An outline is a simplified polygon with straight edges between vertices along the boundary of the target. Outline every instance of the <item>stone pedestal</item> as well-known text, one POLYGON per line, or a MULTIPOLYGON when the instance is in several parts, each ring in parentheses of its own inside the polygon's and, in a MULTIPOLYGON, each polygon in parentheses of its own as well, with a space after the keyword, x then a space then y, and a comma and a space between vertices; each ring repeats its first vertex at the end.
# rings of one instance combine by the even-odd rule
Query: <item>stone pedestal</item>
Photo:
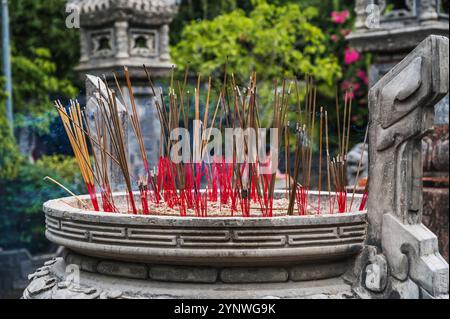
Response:
MULTIPOLYGON (((383 0, 356 0, 355 12, 357 16, 355 30, 348 37, 350 44, 362 52, 372 53, 373 63, 369 68, 369 87, 373 86, 422 41, 429 35, 441 35, 449 38, 449 26, 448 13, 442 5, 442 1, 436 0, 408 0, 395 2, 383 0)), ((439 236, 440 248, 441 253, 448 259, 448 192, 444 191, 448 184, 449 177, 448 168, 448 136, 449 106, 448 95, 435 105, 434 123, 435 133, 430 133, 423 139, 424 200, 424 224, 431 228, 439 236), (447 222, 439 227, 438 220, 447 222)))

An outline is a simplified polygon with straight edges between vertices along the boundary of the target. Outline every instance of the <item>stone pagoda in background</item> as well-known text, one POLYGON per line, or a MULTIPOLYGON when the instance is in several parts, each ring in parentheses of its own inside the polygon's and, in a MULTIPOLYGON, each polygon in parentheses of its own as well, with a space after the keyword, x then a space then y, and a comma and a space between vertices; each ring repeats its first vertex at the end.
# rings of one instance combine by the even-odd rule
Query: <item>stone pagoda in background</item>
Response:
MULTIPOLYGON (((348 36, 349 44, 361 52, 372 53, 372 64, 369 69, 369 86, 371 87, 407 55, 414 48, 429 35, 440 35, 448 38, 449 30, 448 1, 442 0, 356 0, 355 9, 356 16, 355 31, 348 36)), ((449 192, 448 188, 449 178, 449 103, 448 95, 435 106, 434 131, 423 139, 424 201, 424 224, 430 228, 439 238, 439 245, 442 254, 448 262, 448 224, 449 192)))
MULTIPOLYGON (((149 86, 143 65, 149 68, 153 79, 164 78, 168 76, 172 67, 169 52, 169 25, 177 12, 176 0, 70 0, 68 5, 80 13, 80 27, 81 55, 80 62, 76 69, 82 77, 90 76, 86 78, 87 112, 92 114, 97 108, 97 99, 94 93, 98 92, 99 80, 106 80, 110 88, 115 91, 120 101, 120 95, 113 75, 116 74, 123 92, 125 101, 121 101, 123 122, 127 127, 128 137, 129 162, 133 176, 141 175, 143 166, 140 159, 138 145, 132 132, 131 125, 127 125, 127 118, 124 107, 130 103, 123 72, 124 66, 128 67, 133 85, 133 90, 142 127, 144 142, 151 168, 157 163, 160 143, 160 125, 155 105, 155 99, 149 86)), ((114 171, 116 165, 111 165, 113 183, 120 189, 120 173, 114 171)))

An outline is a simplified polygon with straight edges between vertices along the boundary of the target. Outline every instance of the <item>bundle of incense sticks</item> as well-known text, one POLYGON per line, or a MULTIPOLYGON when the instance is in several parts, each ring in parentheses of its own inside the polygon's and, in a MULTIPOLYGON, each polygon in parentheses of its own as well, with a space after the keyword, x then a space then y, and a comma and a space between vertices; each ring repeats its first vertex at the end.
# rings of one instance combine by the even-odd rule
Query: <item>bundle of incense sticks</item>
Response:
MULTIPOLYGON (((173 72, 166 95, 162 89, 156 89, 149 70, 144 66, 149 85, 156 99, 155 105, 161 126, 161 146, 157 169, 150 170, 128 68, 123 68, 128 98, 125 99, 117 77, 114 73, 117 90, 125 106, 125 110, 137 141, 144 174, 140 176, 131 176, 129 167, 123 123, 119 117, 116 93, 106 85, 107 97, 103 99, 99 89, 97 96, 98 111, 90 118, 83 112, 77 102, 72 102, 67 111, 58 100, 56 105, 87 187, 94 209, 100 210, 96 193, 96 186, 100 189, 103 212, 118 212, 108 174, 108 163, 118 166, 123 176, 127 192, 128 212, 135 214, 154 214, 156 208, 166 207, 179 210, 181 216, 187 216, 189 211, 199 217, 208 217, 208 203, 218 203, 219 207, 233 216, 239 214, 244 217, 251 217, 251 209, 258 209, 264 217, 273 217, 276 169, 269 174, 262 172, 263 166, 272 165, 277 168, 278 164, 254 154, 252 160, 241 162, 237 160, 239 154, 250 155, 249 138, 240 145, 233 143, 232 162, 227 162, 224 157, 210 154, 207 146, 212 130, 217 126, 221 132, 223 124, 228 128, 253 129, 257 132, 260 127, 259 107, 257 97, 257 75, 253 72, 244 88, 239 86, 233 74, 228 75, 225 68, 225 75, 222 83, 214 88, 212 77, 208 78, 205 104, 201 100, 201 77, 198 76, 193 96, 187 88, 188 69, 182 82, 174 80, 173 72), (172 131, 178 127, 189 129, 189 115, 193 109, 195 123, 201 123, 201 130, 194 129, 194 143, 200 141, 200 154, 188 153, 189 160, 173 163, 170 157, 171 146, 181 140, 173 140, 172 131), (206 132, 206 141, 197 135, 202 131, 206 132), (214 156, 212 161, 202 161, 208 156, 214 156), (139 190, 139 202, 133 191, 139 190), (194 161, 196 156, 200 156, 201 162, 194 161), (89 152, 87 141, 89 141, 92 157, 89 152), (202 185, 206 185, 206 190, 202 192, 202 185)), ((334 212, 334 202, 338 202, 338 212, 344 212, 348 208, 345 175, 346 155, 348 151, 352 102, 350 95, 346 93, 344 106, 343 133, 340 126, 338 100, 336 104, 339 144, 338 156, 331 158, 329 151, 328 112, 322 107, 317 111, 317 88, 312 77, 306 76, 304 89, 305 97, 302 106, 301 95, 302 89, 298 81, 274 82, 273 111, 271 127, 278 130, 278 145, 284 144, 288 206, 287 211, 289 215, 309 215, 308 204, 313 156, 313 146, 318 140, 319 162, 319 194, 322 190, 322 152, 325 147, 326 153, 328 197, 330 213, 334 212), (297 121, 287 121, 293 86, 296 94, 297 121), (295 150, 295 160, 292 168, 289 159, 291 135, 296 137, 295 150), (331 190, 332 183, 337 193, 336 197, 332 199, 331 190), (316 126, 319 130, 319 138, 315 137, 316 126)), ((256 134, 256 149, 267 144, 256 134)), ((320 199, 315 213, 321 213, 320 199)), ((279 152, 278 148, 270 152, 279 152)))
POLYGON ((339 110, 339 105, 338 94, 336 94, 336 109, 338 133, 338 142, 339 146, 338 155, 332 158, 328 158, 330 168, 333 182, 335 186, 336 194, 335 202, 333 200, 333 208, 336 201, 338 205, 338 211, 342 213, 347 211, 347 192, 346 188, 347 184, 346 172, 347 162, 347 155, 349 146, 350 126, 352 107, 352 95, 345 91, 344 102, 344 111, 342 121, 342 133, 341 130, 341 124, 339 110))
MULTIPOLYGON (((366 129, 363 146, 358 164, 357 172, 350 203, 348 203, 347 184, 347 174, 346 170, 347 166, 347 156, 349 149, 351 116, 352 114, 352 92, 346 91, 344 97, 344 111, 342 121, 342 133, 341 130, 338 95, 336 92, 336 111, 337 117, 338 139, 339 148, 337 157, 330 158, 327 141, 327 166, 328 176, 330 176, 329 170, 331 173, 332 178, 336 191, 336 197, 332 204, 331 212, 334 208, 335 201, 337 203, 339 212, 342 213, 351 211, 357 186, 358 179, 360 174, 363 157, 368 135, 368 126, 366 129)), ((365 205, 365 200, 363 197, 362 206, 362 210, 365 205)), ((365 198, 367 198, 367 188, 365 194, 365 198)), ((328 184, 330 184, 330 180, 328 178, 328 184)), ((326 139, 328 140, 328 133, 326 139)))
POLYGON ((304 109, 302 110, 299 93, 298 82, 296 82, 296 87, 298 111, 301 117, 297 123, 295 129, 297 137, 297 142, 295 146, 295 158, 294 165, 293 186, 289 190, 289 201, 288 214, 293 215, 295 203, 296 200, 299 215, 304 215, 307 213, 308 205, 308 198, 309 186, 310 188, 313 149, 312 149, 315 120, 316 107, 317 89, 313 82, 313 78, 306 76, 306 93, 304 109), (299 181, 300 170, 302 180, 299 181))
POLYGON ((99 207, 95 189, 94 176, 88 150, 85 133, 83 127, 83 119, 80 106, 78 102, 71 101, 68 113, 58 100, 57 101, 55 105, 58 112, 62 120, 66 132, 74 153, 75 157, 91 199, 93 206, 96 211, 99 211, 99 207))

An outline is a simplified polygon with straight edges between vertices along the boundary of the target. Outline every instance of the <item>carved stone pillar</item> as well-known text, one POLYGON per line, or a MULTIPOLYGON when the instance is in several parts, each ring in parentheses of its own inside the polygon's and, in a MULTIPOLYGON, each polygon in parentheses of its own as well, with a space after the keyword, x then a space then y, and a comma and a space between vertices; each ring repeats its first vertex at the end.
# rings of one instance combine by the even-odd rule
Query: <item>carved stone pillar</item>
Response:
POLYGON ((115 32, 116 48, 117 46, 116 58, 128 58, 129 56, 129 48, 128 31, 129 25, 127 21, 116 21, 114 24, 115 32))
POLYGON ((433 127, 434 105, 449 92, 449 42, 447 38, 438 36, 429 36, 412 52, 371 88, 369 95, 369 198, 367 203, 369 222, 367 244, 371 251, 361 265, 360 285, 356 290, 363 296, 379 297, 424 298, 448 296, 448 264, 439 253, 437 237, 422 224, 422 137, 433 127), (369 280, 378 271, 378 278, 388 278, 384 286, 374 289, 369 280), (387 268, 381 267, 386 262, 387 268))
POLYGON ((80 33, 80 62, 87 62, 89 58, 89 51, 88 42, 88 38, 86 30, 81 30, 80 33))
POLYGON ((160 51, 161 60, 166 61, 170 61, 169 46, 169 29, 168 25, 163 25, 160 29, 160 37, 161 53, 160 51))
MULTIPOLYGON (((369 86, 372 87, 411 51, 429 35, 436 35, 449 36, 448 12, 443 9, 441 0, 404 0, 400 1, 382 0, 357 0, 355 7, 357 18, 354 31, 347 38, 352 46, 362 52, 366 52, 372 55, 372 63, 369 67, 369 86), (378 23, 370 23, 366 25, 366 21, 378 18, 378 23)), ((434 133, 425 137, 424 154, 424 181, 425 186, 424 193, 424 213, 426 217, 424 223, 434 232, 439 235, 441 253, 448 257, 448 183, 449 178, 448 169, 439 169, 435 166, 429 164, 431 158, 438 159, 431 154, 442 153, 442 145, 448 144, 448 134, 438 134, 434 133), (445 224, 436 223, 437 220, 447 221, 445 224)), ((448 96, 435 106, 435 126, 439 132, 448 132, 448 96)), ((437 158, 444 159, 443 155, 437 158)), ((448 168, 448 155, 446 161, 448 168)))

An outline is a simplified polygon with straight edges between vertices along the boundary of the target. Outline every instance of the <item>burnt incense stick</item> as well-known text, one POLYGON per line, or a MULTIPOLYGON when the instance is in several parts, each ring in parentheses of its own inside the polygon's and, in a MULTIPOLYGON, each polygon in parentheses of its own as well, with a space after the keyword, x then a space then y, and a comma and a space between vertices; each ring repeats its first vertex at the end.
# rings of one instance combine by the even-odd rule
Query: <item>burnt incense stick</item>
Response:
POLYGON ((44 181, 48 180, 55 184, 61 188, 76 199, 83 207, 85 209, 89 208, 88 207, 87 203, 85 202, 75 194, 62 184, 54 179, 48 176, 47 176, 43 179, 44 181))
POLYGON ((325 122, 326 142, 326 150, 327 170, 327 177, 329 205, 330 213, 332 213, 331 198, 331 190, 330 171, 330 160, 329 147, 328 128, 328 114, 326 110, 325 113, 325 122))
POLYGON ((351 211, 357 186, 360 173, 361 169, 362 161, 364 157, 364 153, 366 148, 366 144, 368 135, 368 126, 367 126, 364 138, 363 145, 360 158, 358 164, 357 172, 354 185, 353 188, 351 200, 350 205, 350 211, 351 211))
POLYGON ((351 122, 352 106, 353 92, 350 93, 349 102, 349 106, 347 124, 347 134, 345 148, 345 155, 348 154, 349 145, 350 129, 351 122))
POLYGON ((341 132, 340 121, 339 102, 339 91, 337 86, 336 88, 336 116, 337 124, 338 142, 339 152, 337 153, 341 153, 342 152, 341 139, 341 132))
POLYGON ((320 198, 321 194, 322 178, 322 154, 323 148, 322 150, 323 144, 323 133, 322 135, 323 129, 323 107, 321 107, 320 110, 320 120, 319 139, 319 168, 318 187, 318 212, 320 212, 320 198))

